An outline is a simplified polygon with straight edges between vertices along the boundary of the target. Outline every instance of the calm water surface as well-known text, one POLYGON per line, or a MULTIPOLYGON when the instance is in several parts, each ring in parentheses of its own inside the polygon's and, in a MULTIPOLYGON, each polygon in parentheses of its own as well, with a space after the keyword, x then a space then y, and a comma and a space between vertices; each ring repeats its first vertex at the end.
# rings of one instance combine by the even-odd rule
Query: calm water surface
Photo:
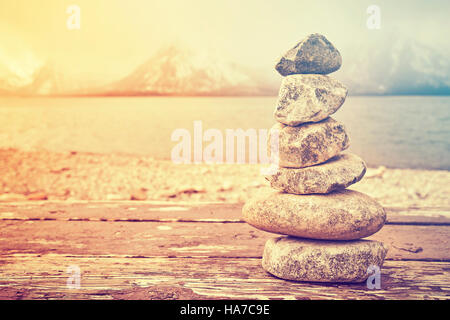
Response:
MULTIPOLYGON (((275 123, 272 115, 277 98, 152 98, 0 98, 0 148, 11 147, 28 150, 41 149, 56 151, 75 151, 105 153, 129 153, 150 155, 159 159, 170 159, 171 150, 178 143, 171 141, 171 133, 178 128, 185 128, 193 132, 193 121, 202 120, 204 130, 211 128, 220 129, 225 135, 225 129, 248 128, 262 129, 269 128, 275 123)), ((439 169, 450 170, 450 97, 348 97, 345 103, 333 117, 345 124, 351 140, 351 146, 349 150, 360 155, 370 166, 383 165, 390 167, 439 169)))

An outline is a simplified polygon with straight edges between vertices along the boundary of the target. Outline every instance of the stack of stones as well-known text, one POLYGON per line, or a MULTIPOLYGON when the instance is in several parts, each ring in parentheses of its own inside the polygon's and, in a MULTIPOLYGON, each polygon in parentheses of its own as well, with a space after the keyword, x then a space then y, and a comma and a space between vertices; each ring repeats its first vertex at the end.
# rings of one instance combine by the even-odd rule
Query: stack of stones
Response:
POLYGON ((265 246, 262 263, 264 269, 277 277, 290 280, 321 282, 361 282, 366 280, 374 268, 381 267, 388 249, 382 242, 359 239, 372 235, 382 228, 386 219, 385 211, 375 200, 364 194, 344 189, 362 179, 366 171, 366 166, 363 160, 356 155, 342 152, 349 147, 349 139, 343 125, 329 116, 341 107, 347 95, 347 88, 336 80, 326 75, 339 69, 342 61, 339 51, 322 35, 312 34, 286 53, 276 65, 276 69, 284 78, 282 83, 274 116, 279 123, 272 127, 269 134, 269 146, 276 132, 278 136, 278 165, 274 174, 265 176, 273 190, 247 202, 243 209, 244 220, 251 225, 265 231, 285 235, 268 240, 265 246))

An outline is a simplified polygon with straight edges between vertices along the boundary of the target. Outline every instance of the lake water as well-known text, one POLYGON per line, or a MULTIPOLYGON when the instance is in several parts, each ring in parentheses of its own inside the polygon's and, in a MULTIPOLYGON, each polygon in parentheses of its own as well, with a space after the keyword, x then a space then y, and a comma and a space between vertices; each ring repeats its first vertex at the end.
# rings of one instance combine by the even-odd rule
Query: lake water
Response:
MULTIPOLYGON (((272 115, 276 101, 276 97, 238 98, 179 98, 147 97, 127 98, 0 98, 0 148, 11 147, 28 150, 41 149, 56 151, 74 151, 104 153, 129 153, 150 155, 158 159, 170 159, 171 150, 178 143, 171 140, 171 134, 176 129, 185 128, 193 133, 193 121, 202 120, 203 130, 217 128, 225 134, 225 129, 268 129, 275 123, 272 115)), ((345 103, 333 117, 344 123, 350 136, 351 146, 349 150, 359 155, 371 166, 384 165, 390 167, 440 169, 450 170, 450 97, 348 97, 345 103)))

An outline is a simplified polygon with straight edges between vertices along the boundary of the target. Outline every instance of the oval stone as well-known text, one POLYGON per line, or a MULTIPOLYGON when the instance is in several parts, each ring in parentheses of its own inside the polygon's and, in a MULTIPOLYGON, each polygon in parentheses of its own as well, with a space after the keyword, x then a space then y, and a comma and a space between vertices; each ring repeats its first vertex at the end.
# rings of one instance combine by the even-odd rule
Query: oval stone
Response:
POLYGON ((365 281, 369 275, 381 268, 388 250, 387 246, 380 242, 376 241, 361 240, 351 241, 324 241, 301 239, 290 237, 276 237, 268 240, 265 245, 262 262, 263 268, 268 272, 277 277, 288 280, 319 282, 330 282, 334 283, 359 282, 365 281))
POLYGON ((341 152, 349 147, 349 139, 343 124, 331 118, 328 118, 324 120, 316 123, 309 123, 294 127, 284 125, 280 123, 275 124, 270 130, 268 139, 269 153, 273 150, 273 145, 278 145, 278 162, 279 167, 290 167, 297 168, 306 167, 322 163, 337 155, 341 152), (275 137, 278 133, 278 144, 277 143, 275 137))
POLYGON ((316 193, 325 194, 337 190, 344 189, 353 184, 361 180, 366 171, 366 166, 363 160, 354 154, 349 153, 338 155, 330 159, 326 163, 304 168, 286 168, 278 167, 275 173, 265 177, 270 183, 272 188, 288 193, 297 194, 309 194, 316 193))
POLYGON ((330 77, 322 75, 291 75, 283 79, 280 89, 277 105, 274 116, 277 121, 290 126, 296 126, 304 123, 321 121, 337 111, 343 104, 347 95, 347 88, 338 81, 330 77))
POLYGON ((327 74, 335 71, 339 69, 342 63, 342 58, 339 52, 330 41, 325 38, 325 36, 316 33, 308 36, 291 49, 284 54, 274 68, 283 76, 286 76, 292 74, 327 74))
POLYGON ((382 228, 386 220, 386 213, 381 205, 373 199, 366 195, 356 191, 345 189, 325 195, 314 194, 310 195, 297 195, 272 191, 262 192, 259 197, 249 200, 244 206, 242 210, 244 220, 251 225, 261 230, 274 233, 312 239, 337 240, 352 240, 367 237, 375 233, 382 228))

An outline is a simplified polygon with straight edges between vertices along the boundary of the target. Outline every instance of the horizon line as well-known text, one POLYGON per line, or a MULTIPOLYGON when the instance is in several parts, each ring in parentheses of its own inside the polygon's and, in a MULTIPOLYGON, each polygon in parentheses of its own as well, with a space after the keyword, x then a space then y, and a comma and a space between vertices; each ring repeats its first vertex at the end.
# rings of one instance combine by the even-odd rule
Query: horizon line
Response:
MULTIPOLYGON (((109 94, 48 94, 50 95, 42 94, 0 94, 0 98, 111 98, 118 97, 116 98, 127 97, 171 97, 175 98, 184 97, 197 97, 201 98, 214 97, 220 98, 221 97, 243 97, 277 97, 277 94, 216 94, 212 93, 198 94, 180 94, 176 93, 172 94, 154 93, 113 93, 109 94)), ((446 93, 424 93, 419 92, 415 93, 388 93, 384 94, 378 93, 364 93, 348 94, 348 96, 366 96, 377 97, 400 96, 450 96, 450 92, 446 93)))

